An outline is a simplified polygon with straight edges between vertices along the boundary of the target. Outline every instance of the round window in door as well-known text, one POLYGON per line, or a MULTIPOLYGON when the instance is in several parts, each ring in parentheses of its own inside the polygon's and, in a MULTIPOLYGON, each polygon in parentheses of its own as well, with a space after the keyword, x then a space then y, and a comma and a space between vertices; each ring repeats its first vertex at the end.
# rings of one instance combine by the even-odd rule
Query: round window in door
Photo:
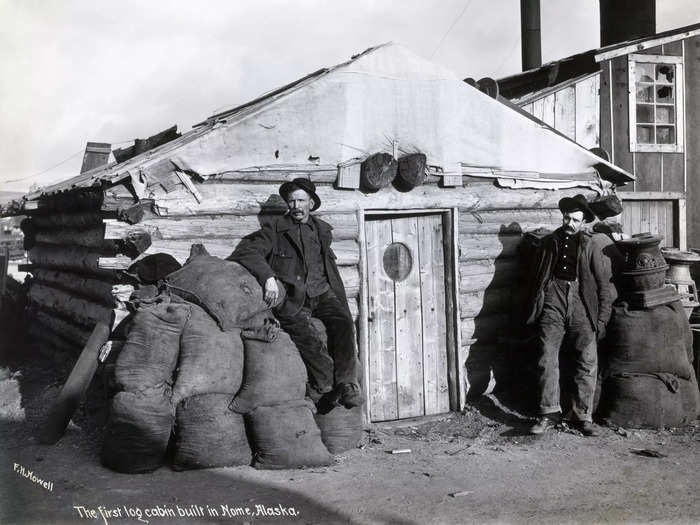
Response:
POLYGON ((413 264, 413 259, 410 250, 405 244, 398 242, 394 242, 387 247, 383 256, 383 266, 386 273, 393 281, 403 281, 410 274, 413 264))

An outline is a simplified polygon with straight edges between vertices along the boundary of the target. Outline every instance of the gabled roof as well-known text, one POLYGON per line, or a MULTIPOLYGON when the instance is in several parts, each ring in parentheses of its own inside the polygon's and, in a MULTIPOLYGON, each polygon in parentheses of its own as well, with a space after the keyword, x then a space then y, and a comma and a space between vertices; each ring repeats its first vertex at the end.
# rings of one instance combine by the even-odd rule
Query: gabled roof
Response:
POLYGON ((605 60, 691 37, 700 34, 700 24, 695 24, 659 33, 646 37, 619 43, 591 50, 547 63, 538 68, 509 76, 498 80, 499 93, 512 101, 519 103, 526 103, 535 96, 529 96, 536 92, 540 92, 544 95, 548 89, 562 87, 565 83, 575 81, 600 70, 599 63, 605 60))
POLYGON ((581 180, 581 174, 593 175, 597 167, 602 167, 601 176, 619 184, 633 180, 633 176, 537 122, 468 85, 447 69, 422 58, 400 45, 389 43, 371 48, 344 63, 320 70, 297 81, 231 110, 211 116, 177 139, 120 163, 95 169, 32 194, 31 199, 72 188, 114 184, 127 178, 142 177, 145 169, 161 161, 169 160, 181 170, 207 177, 228 171, 320 164, 334 166, 381 151, 390 151, 396 143, 401 153, 421 152, 426 154, 429 165, 440 166, 447 172, 469 167, 557 176, 566 180, 581 180))

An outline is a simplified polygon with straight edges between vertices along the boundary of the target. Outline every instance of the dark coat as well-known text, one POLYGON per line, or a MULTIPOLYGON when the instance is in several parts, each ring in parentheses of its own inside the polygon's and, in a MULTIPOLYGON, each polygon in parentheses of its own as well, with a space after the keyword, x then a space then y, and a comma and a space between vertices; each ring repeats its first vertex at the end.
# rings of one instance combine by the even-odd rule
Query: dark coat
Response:
MULTIPOLYGON (((277 313, 287 316, 296 314, 302 307, 306 299, 305 272, 302 247, 298 229, 291 227, 295 224, 289 215, 284 215, 265 225, 259 230, 245 237, 228 258, 239 263, 251 272, 263 287, 268 278, 275 277, 284 283, 287 297, 283 304, 276 309, 277 313)), ((332 239, 332 226, 312 215, 309 220, 314 221, 319 237, 326 273, 330 287, 350 315, 345 289, 336 264, 336 256, 330 246, 332 239)))
MULTIPOLYGON (((593 331, 603 335, 612 312, 612 304, 617 296, 611 269, 611 258, 603 253, 604 243, 596 238, 603 234, 592 234, 587 231, 580 231, 578 248, 577 267, 580 296, 587 312, 593 331)), ((532 298, 526 318, 527 325, 537 321, 541 314, 547 285, 552 277, 554 268, 558 255, 557 230, 543 238, 538 256, 532 289, 532 298)))

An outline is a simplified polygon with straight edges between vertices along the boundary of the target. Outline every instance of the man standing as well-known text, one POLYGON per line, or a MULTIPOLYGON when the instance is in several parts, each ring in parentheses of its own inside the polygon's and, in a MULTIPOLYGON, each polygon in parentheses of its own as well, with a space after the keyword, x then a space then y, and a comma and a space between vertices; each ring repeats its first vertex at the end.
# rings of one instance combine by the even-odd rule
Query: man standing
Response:
POLYGON ((597 340, 604 338, 605 328, 611 316, 611 306, 616 294, 613 284, 609 258, 603 255, 599 244, 593 241, 592 234, 581 229, 583 223, 593 221, 594 216, 583 194, 559 200, 559 208, 563 215, 563 225, 543 239, 534 281, 534 298, 527 321, 529 325, 537 321, 539 353, 538 364, 539 410, 541 417, 530 429, 531 434, 542 434, 557 424, 561 417, 560 392, 560 351, 565 343, 564 355, 573 366, 570 420, 585 436, 598 435, 592 420, 592 414, 597 372, 597 340))
POLYGON ((358 383, 359 363, 356 352, 352 318, 349 310, 344 286, 335 262, 336 257, 330 246, 332 239, 332 226, 309 214, 322 205, 312 181, 302 178, 281 184, 279 192, 288 205, 288 213, 243 239, 229 258, 241 264, 257 278, 264 290, 264 299, 269 306, 277 303, 280 293, 275 277, 285 286, 286 298, 274 311, 281 325, 297 346, 308 371, 312 397, 336 400, 347 408, 361 405, 364 401, 358 383), (320 319, 326 328, 328 339, 328 352, 310 321, 311 316, 320 319))

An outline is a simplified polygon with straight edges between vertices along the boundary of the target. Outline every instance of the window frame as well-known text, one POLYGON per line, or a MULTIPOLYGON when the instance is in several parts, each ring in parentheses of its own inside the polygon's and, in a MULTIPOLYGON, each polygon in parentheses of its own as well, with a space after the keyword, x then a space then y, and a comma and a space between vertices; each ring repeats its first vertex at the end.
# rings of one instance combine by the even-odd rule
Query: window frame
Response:
MULTIPOLYGON (((683 56, 635 54, 629 54, 628 59, 629 131, 629 142, 630 152, 657 152, 684 153, 684 129, 685 125, 684 110, 684 89, 683 56), (675 130, 675 142, 671 144, 645 143, 637 143, 637 99, 636 64, 640 63, 667 64, 674 66, 675 107, 675 113, 673 126, 675 130)), ((654 129, 659 124, 654 121, 654 129)), ((653 105, 656 106, 656 100, 653 105)))

